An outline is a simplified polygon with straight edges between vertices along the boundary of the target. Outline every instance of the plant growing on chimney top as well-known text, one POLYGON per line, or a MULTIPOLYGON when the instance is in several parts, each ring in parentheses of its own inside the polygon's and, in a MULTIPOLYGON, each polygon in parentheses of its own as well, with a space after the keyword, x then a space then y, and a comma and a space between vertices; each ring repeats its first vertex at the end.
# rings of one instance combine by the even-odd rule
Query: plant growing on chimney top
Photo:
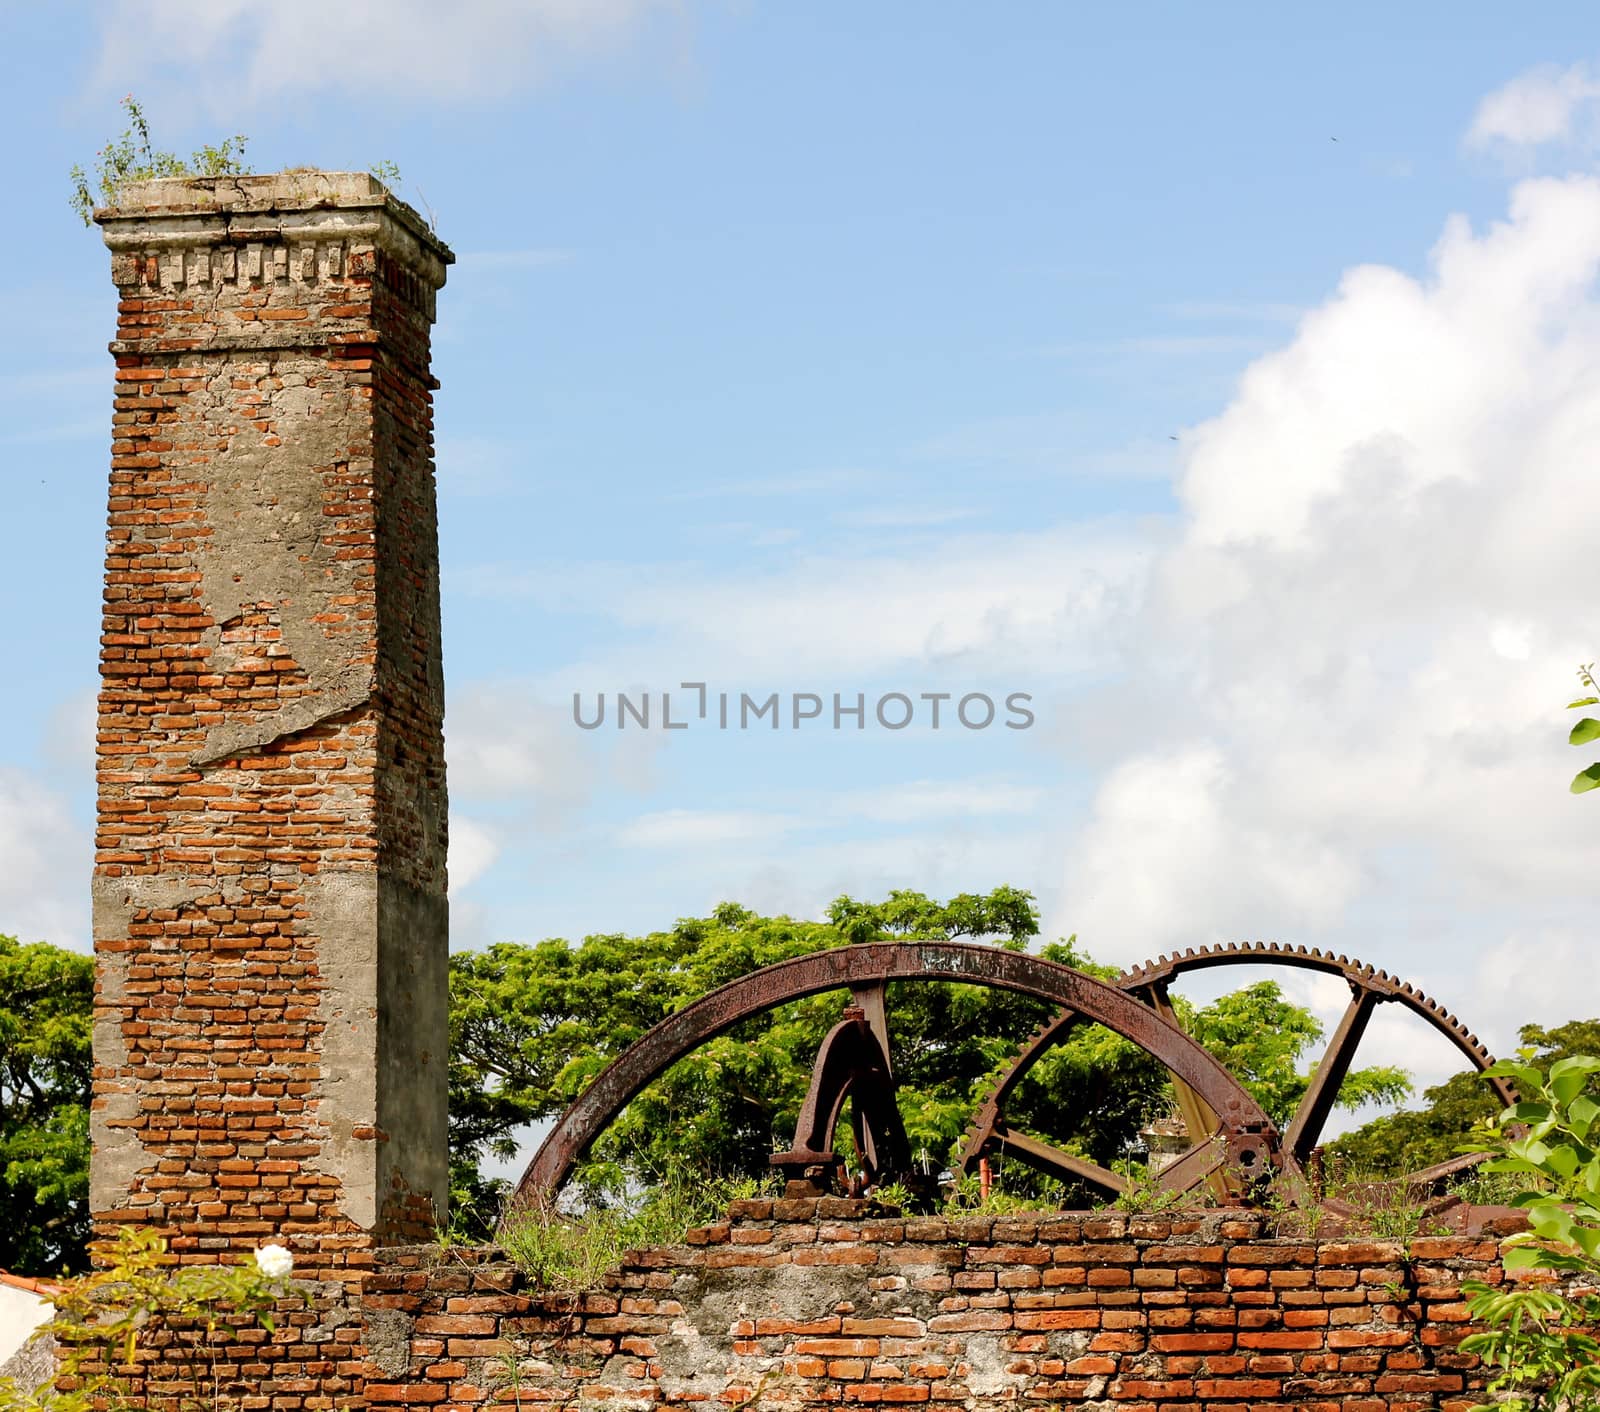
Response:
POLYGON ((130 123, 123 133, 100 150, 95 159, 94 186, 82 166, 75 164, 69 173, 73 184, 70 205, 87 226, 97 205, 115 205, 125 183, 164 177, 242 175, 251 171, 242 160, 247 138, 242 133, 226 138, 217 146, 204 145, 186 160, 171 152, 154 148, 143 109, 131 93, 121 101, 130 123))

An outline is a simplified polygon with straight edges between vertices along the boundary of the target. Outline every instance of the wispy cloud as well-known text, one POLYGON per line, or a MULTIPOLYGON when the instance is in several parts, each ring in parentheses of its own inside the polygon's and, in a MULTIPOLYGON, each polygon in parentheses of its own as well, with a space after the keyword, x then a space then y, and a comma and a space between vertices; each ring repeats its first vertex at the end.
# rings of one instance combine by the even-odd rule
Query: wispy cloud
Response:
POLYGON ((884 473, 860 468, 840 467, 784 475, 756 476, 746 479, 726 480, 703 486, 679 488, 662 496, 662 500, 670 502, 821 495, 851 491, 883 483, 886 478, 884 473))
POLYGON ((950 534, 931 545, 894 543, 860 553, 801 554, 758 567, 687 563, 642 566, 623 562, 479 567, 451 577, 453 591, 490 598, 527 599, 555 612, 579 609, 627 629, 625 640, 563 670, 562 675, 591 691, 637 680, 675 682, 692 662, 700 675, 733 683, 841 682, 907 666, 1069 676, 1102 659, 1130 600, 1143 592, 1144 570, 1155 547, 1149 527, 1109 519, 1007 534, 950 534))
POLYGON ((1516 77, 1483 99, 1476 111, 1465 141, 1472 147, 1499 147, 1512 150, 1579 141, 1591 144, 1600 132, 1596 125, 1600 112, 1600 78, 1590 64, 1581 62, 1565 68, 1551 64, 1538 66, 1516 77))
POLYGON ((1266 301, 1214 301, 1194 300, 1160 306, 1158 312, 1174 319, 1216 322, 1256 322, 1272 324, 1293 324, 1305 311, 1299 306, 1285 303, 1266 301))
POLYGON ((920 507, 908 505, 883 507, 840 512, 833 517, 837 523, 854 528, 917 529, 938 527, 978 517, 979 511, 970 507, 920 507))
POLYGON ((673 809, 643 814, 618 831, 618 842, 627 846, 646 848, 695 848, 734 843, 746 844, 773 840, 793 830, 801 821, 784 815, 758 811, 704 811, 673 809))
POLYGON ((675 809, 643 813, 618 831, 618 841, 626 845, 650 848, 730 844, 753 848, 798 834, 829 835, 846 826, 922 824, 1032 815, 1046 803, 1045 790, 1001 777, 983 776, 952 780, 919 779, 885 786, 820 795, 804 791, 783 793, 773 808, 709 811, 675 809))
POLYGON ((848 791, 833 797, 831 812, 841 818, 898 824, 949 819, 1032 814, 1046 803, 1046 790, 1000 778, 979 777, 962 780, 920 780, 868 790, 848 791))
POLYGON ((621 48, 650 21, 681 22, 684 6, 665 0, 463 0, 442 7, 425 0, 276 0, 269 22, 251 0, 165 0, 153 6, 129 0, 109 0, 101 5, 103 40, 95 86, 115 91, 137 77, 144 92, 151 81, 167 83, 218 108, 234 109, 239 102, 365 86, 397 103, 415 97, 460 101, 494 100, 540 81, 565 65, 621 48))
POLYGON ((1270 347, 1276 335, 1273 330, 1263 329, 1254 333, 1229 332, 1197 333, 1192 332, 1133 335, 1107 340, 1071 340, 1043 345, 1036 351, 1044 357, 1102 359, 1109 355, 1127 355, 1174 358, 1226 356, 1235 362, 1240 354, 1259 353, 1270 347))
POLYGON ((1215 354, 1237 354, 1262 350, 1266 340, 1264 335, 1228 334, 1194 334, 1187 333, 1138 336, 1122 339, 1118 345, 1121 349, 1139 354, 1159 356, 1207 356, 1215 354))

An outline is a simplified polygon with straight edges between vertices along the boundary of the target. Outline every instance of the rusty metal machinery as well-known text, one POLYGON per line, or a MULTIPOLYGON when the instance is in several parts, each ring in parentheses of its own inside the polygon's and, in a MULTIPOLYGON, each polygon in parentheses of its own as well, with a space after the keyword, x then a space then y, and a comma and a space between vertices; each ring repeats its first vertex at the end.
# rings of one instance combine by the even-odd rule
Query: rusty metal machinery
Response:
MULTIPOLYGON (((722 987, 663 1020, 608 1066, 555 1124, 518 1184, 511 1206, 552 1205, 577 1161, 634 1096, 682 1057, 747 1018, 824 990, 849 989, 852 1004, 821 1046, 792 1149, 771 1158, 777 1168, 801 1179, 826 1175, 835 1162, 831 1139, 846 1100, 850 1099, 858 1158, 869 1181, 911 1175, 908 1146, 895 1103, 883 990, 890 981, 952 981, 1013 991, 1063 1007, 1062 1012, 1104 1026, 1139 1046, 1163 1064, 1196 1102, 1196 1143, 1160 1175, 1159 1185, 1174 1193, 1225 1180, 1230 1191, 1244 1192, 1275 1171, 1297 1181, 1300 1168, 1255 1100, 1220 1063, 1162 1013, 1132 993, 1040 957, 995 947, 951 942, 849 944, 778 963, 722 987)), ((1079 1175, 1099 1174, 1102 1170, 1062 1152, 1053 1154, 1061 1168, 1079 1175)))
MULTIPOLYGON (((1412 986, 1344 955, 1266 943, 1203 947, 1142 964, 1110 984, 1027 953, 952 941, 854 944, 791 959, 731 982, 662 1021, 608 1066, 555 1124, 518 1184, 511 1206, 551 1205, 578 1160, 635 1095, 684 1056, 746 1019, 824 990, 849 989, 851 1002, 819 1048, 792 1147, 770 1159, 789 1178, 825 1184, 840 1171, 832 1139, 848 1099, 861 1182, 916 1178, 897 1105, 884 992, 889 981, 954 981, 1009 990, 1058 1005, 984 1099, 969 1128, 959 1164, 968 1168, 1001 1151, 1055 1178, 1079 1180, 1113 1193, 1127 1189, 1129 1179, 1007 1123, 1006 1104, 1038 1058, 1082 1025, 1098 1024, 1133 1042, 1169 1070, 1189 1147, 1156 1176, 1156 1185, 1172 1193, 1208 1186, 1218 1198, 1248 1200, 1264 1178, 1275 1175, 1295 1203, 1308 1196, 1303 1176, 1376 1006, 1392 1002, 1416 1013, 1446 1036, 1480 1072, 1494 1060, 1462 1023, 1412 986), (1179 1026, 1167 989, 1182 974, 1227 965, 1284 965, 1343 977, 1352 997, 1286 1131, 1281 1134, 1242 1085, 1179 1026)), ((1469 1156, 1397 1180, 1425 1189, 1471 1163, 1469 1156)), ((1490 1080, 1503 1102, 1516 1101, 1508 1084, 1490 1080)), ((1056 1131, 1070 1131, 1073 1115, 1062 1114, 1056 1131)))
MULTIPOLYGON (((1493 1058, 1475 1036, 1450 1013, 1414 987, 1360 961, 1318 950, 1264 942, 1195 948, 1140 964, 1117 979, 1115 986, 1176 1026, 1168 988, 1178 976, 1223 965, 1289 966, 1343 977, 1352 997, 1281 1140, 1283 1162, 1297 1169, 1309 1165, 1370 1018, 1379 1004, 1394 1003, 1418 1015, 1442 1033, 1480 1073, 1493 1065, 1493 1058)), ((1038 1058, 1092 1018, 1068 1006, 1042 1024, 985 1098, 970 1125, 959 1163, 969 1170, 990 1154, 1002 1151, 1053 1177, 1077 1177, 1112 1192, 1126 1185, 1120 1175, 1086 1163, 1050 1143, 1010 1127, 1004 1113, 1007 1102, 1038 1058)), ((1175 1072, 1174 1083, 1179 1110, 1190 1139, 1210 1131, 1213 1122, 1205 1100, 1175 1072)), ((1465 1155, 1394 1180, 1414 1190, 1428 1190, 1481 1158, 1465 1155)), ((1499 1078, 1488 1080, 1504 1104, 1516 1101, 1511 1087, 1499 1078)), ((1063 1115, 1067 1130, 1071 1115, 1063 1115)))

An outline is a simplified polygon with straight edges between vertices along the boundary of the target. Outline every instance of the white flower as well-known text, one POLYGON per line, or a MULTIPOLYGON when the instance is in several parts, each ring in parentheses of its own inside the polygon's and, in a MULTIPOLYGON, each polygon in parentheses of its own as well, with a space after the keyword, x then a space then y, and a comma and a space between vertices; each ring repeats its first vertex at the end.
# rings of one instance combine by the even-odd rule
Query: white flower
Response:
POLYGON ((294 1262, 292 1253, 282 1245, 269 1244, 262 1247, 255 1252, 256 1263, 262 1275, 270 1279, 285 1279, 292 1273, 294 1262))

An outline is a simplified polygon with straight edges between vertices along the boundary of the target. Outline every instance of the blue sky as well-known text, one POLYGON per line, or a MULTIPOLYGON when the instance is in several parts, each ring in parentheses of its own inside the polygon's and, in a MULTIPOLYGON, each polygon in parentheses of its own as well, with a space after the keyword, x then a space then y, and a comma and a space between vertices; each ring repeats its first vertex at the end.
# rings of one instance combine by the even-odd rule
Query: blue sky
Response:
MULTIPOLYGON (((12 333, 0 346, 0 444, 10 508, 0 695, 0 929, 86 946, 91 739, 114 307, 105 249, 67 210, 67 170, 121 129, 120 96, 140 96, 159 144, 183 150, 244 131, 254 167, 400 165, 400 188, 457 251, 436 335, 456 944, 662 927, 724 899, 814 916, 837 894, 1029 887, 1047 922, 1112 962, 1245 935, 1333 946, 1416 978, 1502 1047, 1520 1023, 1600 1010, 1592 953, 1594 803, 1564 793, 1579 758, 1563 744, 1575 664, 1595 656, 1596 421, 1600 416, 1599 20, 1588 6, 1419 5, 1294 12, 1271 7, 562 2, 310 6, 166 1, 0 9, 0 106, 13 134, 0 286, 12 333), (571 693, 674 690, 687 679, 737 693, 1030 693, 1032 729, 577 730, 571 693)), ((1451 1065, 1426 1036, 1395 1023, 1373 1039, 1427 1078, 1451 1065)), ((1342 997, 1303 985, 1301 997, 1334 1014, 1342 997)))

